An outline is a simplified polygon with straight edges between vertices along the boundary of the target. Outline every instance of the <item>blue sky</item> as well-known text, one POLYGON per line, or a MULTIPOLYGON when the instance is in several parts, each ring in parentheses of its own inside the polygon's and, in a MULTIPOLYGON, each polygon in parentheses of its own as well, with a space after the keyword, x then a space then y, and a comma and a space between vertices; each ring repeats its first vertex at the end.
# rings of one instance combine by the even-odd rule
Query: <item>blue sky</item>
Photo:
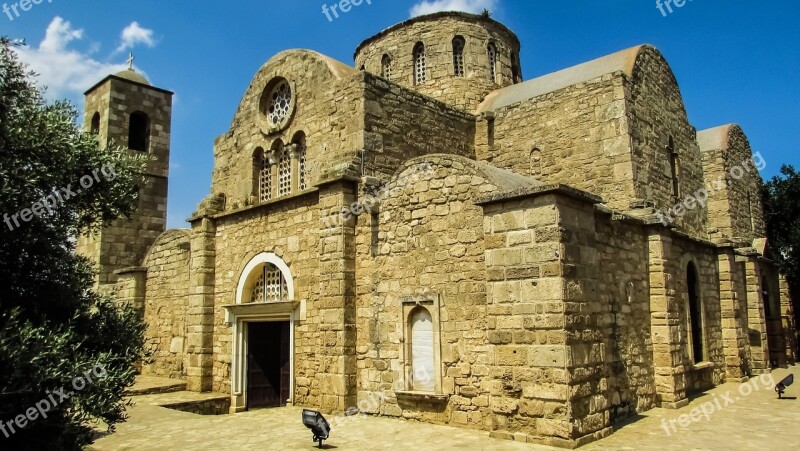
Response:
POLYGON ((784 163, 800 167, 800 154, 791 136, 800 124, 800 82, 800 3, 796 0, 772 0, 763 3, 744 0, 690 0, 664 17, 653 0, 561 1, 517 0, 370 0, 331 21, 322 12, 323 4, 331 5, 335 2, 318 0, 213 2, 190 0, 118 2, 95 0, 45 0, 16 16, 10 7, 19 0, 0 0, 0 6, 7 3, 12 19, 0 12, 0 35, 26 39, 30 46, 21 51, 49 88, 49 98, 71 98, 82 112, 82 92, 108 73, 122 69, 129 50, 136 54, 135 66, 157 86, 176 91, 173 124, 168 227, 180 227, 209 190, 214 139, 227 130, 239 102, 253 75, 272 55, 289 48, 310 48, 352 65, 353 50, 363 39, 418 12, 436 9, 480 10, 487 6, 495 17, 518 34, 523 44, 521 59, 526 80, 642 43, 654 44, 666 56, 681 86, 691 123, 699 130, 732 122, 742 125, 755 150, 762 152, 768 164, 762 175, 772 177, 784 163))

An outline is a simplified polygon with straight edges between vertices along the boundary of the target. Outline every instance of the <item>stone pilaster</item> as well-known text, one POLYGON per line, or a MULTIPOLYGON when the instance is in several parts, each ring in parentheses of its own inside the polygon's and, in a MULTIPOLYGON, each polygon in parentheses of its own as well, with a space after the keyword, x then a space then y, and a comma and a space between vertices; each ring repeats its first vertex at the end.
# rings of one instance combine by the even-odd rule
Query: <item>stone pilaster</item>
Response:
MULTIPOLYGON (((319 369, 316 376, 320 384, 320 407, 326 412, 341 411, 356 405, 356 328, 355 229, 356 217, 344 213, 341 221, 334 221, 330 227, 321 219, 320 224, 319 254, 320 258, 318 281, 320 286, 318 303, 320 340, 317 351, 319 369)), ((347 181, 339 181, 320 187, 320 206, 323 215, 346 211, 356 199, 355 184, 347 181)))
POLYGON ((751 372, 749 365, 750 360, 747 333, 747 310, 745 282, 742 273, 739 269, 733 249, 725 248, 718 253, 718 265, 720 288, 720 302, 722 326, 723 351, 725 360, 726 376, 729 382, 734 381, 744 381, 751 372))
POLYGON ((770 371, 769 354, 763 296, 761 287, 762 273, 756 254, 738 257, 744 263, 747 295, 748 327, 748 331, 752 370, 753 374, 761 374, 770 371))
POLYGON ((678 408, 688 404, 685 370, 683 366, 681 336, 682 318, 676 297, 675 263, 676 258, 671 238, 663 228, 656 226, 650 232, 648 239, 648 249, 649 259, 648 268, 650 287, 651 332, 653 347, 653 360, 658 406, 666 408, 678 408))
POLYGON ((784 275, 780 274, 779 277, 780 307, 783 327, 785 334, 786 352, 788 364, 794 364, 798 361, 797 348, 797 330, 795 322, 794 304, 793 304, 789 288, 789 284, 784 275))
POLYGON ((187 384, 187 389, 202 392, 212 390, 212 382, 214 319, 214 284, 216 251, 215 246, 215 226, 212 219, 205 217, 199 217, 192 222, 191 255, 190 291, 187 312, 187 362, 186 366, 187 384))

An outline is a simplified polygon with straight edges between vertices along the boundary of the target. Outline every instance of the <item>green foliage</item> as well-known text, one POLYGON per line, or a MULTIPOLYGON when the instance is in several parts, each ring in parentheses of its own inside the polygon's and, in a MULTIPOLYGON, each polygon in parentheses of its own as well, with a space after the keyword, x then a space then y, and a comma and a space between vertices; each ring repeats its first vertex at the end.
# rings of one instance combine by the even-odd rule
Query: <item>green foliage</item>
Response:
POLYGON ((778 255, 781 272, 786 276, 795 299, 800 293, 800 176, 792 166, 782 166, 781 174, 763 185, 762 192, 765 218, 769 242, 778 255))
POLYGON ((55 390, 64 388, 76 393, 47 412, 49 417, 36 419, 7 438, 0 432, 0 449, 78 449, 90 442, 92 422, 101 421, 111 426, 125 420, 123 390, 133 383, 135 363, 144 356, 144 325, 139 314, 128 307, 119 308, 93 290, 94 270, 88 261, 74 253, 75 236, 88 231, 95 231, 119 217, 130 215, 135 209, 143 161, 130 157, 127 151, 113 146, 100 147, 94 135, 84 133, 75 125, 79 113, 67 102, 47 103, 33 81, 33 74, 20 64, 5 38, 0 38, 0 215, 13 216, 61 188, 78 188, 81 177, 94 174, 102 168, 113 168, 114 177, 95 176, 93 187, 57 204, 43 214, 14 228, 1 221, 0 258, 0 382, 0 421, 6 423, 47 398, 55 390), (80 390, 73 389, 73 381, 88 374, 93 378, 80 390), (101 368, 104 377, 96 377, 101 368))

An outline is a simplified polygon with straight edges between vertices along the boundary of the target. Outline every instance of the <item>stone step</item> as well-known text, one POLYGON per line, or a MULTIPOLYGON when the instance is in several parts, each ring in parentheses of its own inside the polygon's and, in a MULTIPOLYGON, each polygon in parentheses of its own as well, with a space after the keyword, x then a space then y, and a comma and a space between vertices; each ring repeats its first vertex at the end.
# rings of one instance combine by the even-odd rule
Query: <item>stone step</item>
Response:
POLYGON ((187 385, 185 381, 174 379, 146 376, 137 376, 135 384, 124 392, 126 396, 140 396, 154 394, 180 392, 186 390, 187 385))

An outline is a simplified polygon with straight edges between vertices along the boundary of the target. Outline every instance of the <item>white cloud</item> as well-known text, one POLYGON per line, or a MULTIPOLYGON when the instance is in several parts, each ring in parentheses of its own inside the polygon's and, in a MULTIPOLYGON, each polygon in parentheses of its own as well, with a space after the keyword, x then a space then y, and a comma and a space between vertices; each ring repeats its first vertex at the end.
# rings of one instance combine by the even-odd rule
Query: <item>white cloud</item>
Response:
POLYGON ((115 63, 100 61, 93 56, 99 49, 98 43, 90 43, 86 51, 70 48, 84 37, 84 30, 72 28, 71 23, 57 16, 49 25, 44 38, 38 46, 22 47, 16 49, 21 61, 28 64, 32 70, 38 74, 37 81, 40 85, 47 87, 46 98, 50 100, 66 98, 79 105, 83 98, 83 92, 110 74, 120 72, 128 67, 125 62, 115 63))
POLYGON ((479 13, 486 9, 492 11, 500 0, 423 0, 412 7, 410 13, 412 17, 444 11, 460 11, 472 13, 479 13))
POLYGON ((154 32, 153 30, 144 28, 139 25, 138 22, 134 21, 123 30, 120 37, 121 42, 116 51, 118 53, 132 48, 138 44, 143 44, 151 48, 155 46, 154 32))

